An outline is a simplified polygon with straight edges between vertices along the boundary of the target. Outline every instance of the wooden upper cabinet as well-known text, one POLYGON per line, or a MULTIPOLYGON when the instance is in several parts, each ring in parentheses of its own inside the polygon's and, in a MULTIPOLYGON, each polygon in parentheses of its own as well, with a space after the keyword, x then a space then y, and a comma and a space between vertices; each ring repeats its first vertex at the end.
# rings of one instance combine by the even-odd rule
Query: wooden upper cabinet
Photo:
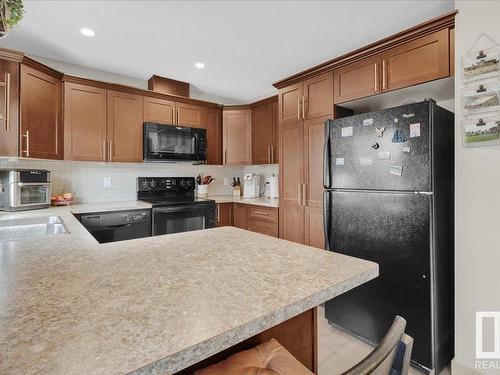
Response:
POLYGON ((277 149, 275 140, 277 136, 276 131, 276 101, 271 101, 269 102, 265 102, 252 108, 252 135, 253 157, 253 164, 269 164, 276 163, 278 155, 276 153, 276 149, 277 149))
POLYGON ((417 39, 387 50, 382 53, 382 67, 383 71, 382 84, 382 90, 391 90, 409 86, 449 76, 450 71, 449 54, 449 33, 448 29, 444 29, 431 34, 417 39))
POLYGON ((302 118, 302 109, 303 83, 298 84, 294 85, 284 88, 279 91, 279 98, 278 102, 279 110, 279 123, 298 121, 302 118))
POLYGON ((139 95, 115 91, 108 90, 107 95, 107 124, 108 146, 108 160, 119 162, 139 162, 143 160, 143 125, 143 97, 139 95))
POLYGON ((213 108, 205 108, 203 116, 203 126, 206 130, 207 150, 207 164, 221 165, 222 163, 222 113, 220 109, 213 108))
POLYGON ((455 74, 455 28, 451 28, 449 31, 449 44, 450 54, 449 52, 450 60, 450 76, 454 76, 455 74))
POLYGON ((381 69, 382 61, 381 54, 377 54, 354 63, 349 64, 334 70, 334 103, 340 103, 380 93, 381 89, 381 69))
POLYGON ((223 139, 224 165, 248 165, 252 164, 252 128, 251 109, 228 109, 223 111, 223 139))
POLYGON ((151 122, 171 125, 175 125, 175 102, 169 100, 145 96, 144 99, 144 122, 151 122))
POLYGON ((312 78, 303 83, 303 96, 301 104, 302 108, 302 114, 304 119, 310 119, 333 114, 333 72, 328 72, 312 78))
POLYGON ((203 127, 202 123, 203 121, 203 108, 197 105, 176 102, 176 124, 180 126, 194 127, 196 128, 203 127))
POLYGON ((17 61, 4 60, 0 60, 0 156, 19 156, 18 149, 19 117, 19 75, 20 65, 17 61))
POLYGON ((106 141, 106 89, 74 83, 64 82, 64 159, 69 160, 96 161, 106 161, 107 156, 106 153, 107 148, 106 141))
POLYGON ((27 157, 49 159, 63 159, 63 135, 62 112, 62 83, 60 79, 51 75, 21 64, 20 99, 20 113, 21 117, 20 138, 20 156, 27 157))
POLYGON ((303 186, 305 178, 304 173, 304 127, 302 121, 298 121, 285 125, 281 124, 280 129, 280 189, 279 228, 280 238, 300 243, 305 243, 304 222, 303 186))

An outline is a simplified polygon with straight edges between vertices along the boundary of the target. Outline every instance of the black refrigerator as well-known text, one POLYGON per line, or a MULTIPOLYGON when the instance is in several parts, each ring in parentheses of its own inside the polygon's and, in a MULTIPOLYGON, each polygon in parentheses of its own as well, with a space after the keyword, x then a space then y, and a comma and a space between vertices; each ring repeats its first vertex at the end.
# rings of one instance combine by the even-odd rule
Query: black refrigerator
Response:
POLYGON ((324 228, 327 249, 379 263, 379 277, 326 303, 325 314, 330 323, 340 327, 373 344, 378 343, 388 330, 395 316, 400 315, 407 320, 406 333, 414 338, 412 363, 438 372, 452 360, 454 349, 454 114, 436 105, 432 99, 395 108, 327 121, 325 127, 324 170, 324 228))

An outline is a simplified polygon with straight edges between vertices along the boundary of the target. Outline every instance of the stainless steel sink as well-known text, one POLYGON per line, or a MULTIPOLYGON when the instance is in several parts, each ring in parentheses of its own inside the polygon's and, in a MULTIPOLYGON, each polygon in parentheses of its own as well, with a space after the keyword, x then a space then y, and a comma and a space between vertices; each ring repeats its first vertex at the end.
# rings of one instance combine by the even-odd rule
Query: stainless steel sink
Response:
POLYGON ((29 237, 61 234, 67 232, 62 220, 59 216, 49 216, 47 217, 41 217, 27 218, 4 220, 0 220, 0 241, 5 241, 20 240, 29 237))

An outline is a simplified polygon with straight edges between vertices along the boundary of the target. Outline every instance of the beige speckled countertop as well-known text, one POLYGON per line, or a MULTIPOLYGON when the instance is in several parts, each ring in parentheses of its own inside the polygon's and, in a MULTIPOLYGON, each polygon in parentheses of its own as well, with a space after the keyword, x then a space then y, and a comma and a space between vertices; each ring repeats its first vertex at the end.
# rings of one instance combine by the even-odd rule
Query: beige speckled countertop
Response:
MULTIPOLYGON (((231 227, 227 227, 104 244, 98 244, 65 207, 28 212, 0 214, 0 220, 16 217, 60 215, 70 233, 0 243, 0 374, 172 374, 326 301, 377 276, 379 266, 370 262, 285 241, 231 227)), ((99 208, 132 208, 123 202, 114 206, 99 204, 99 208)), ((76 205, 70 210, 79 211, 76 205)))
POLYGON ((241 203, 246 204, 263 206, 270 207, 279 207, 279 198, 272 198, 274 199, 262 197, 256 198, 249 198, 237 197, 230 195, 227 196, 208 196, 207 199, 213 199, 217 203, 241 203))

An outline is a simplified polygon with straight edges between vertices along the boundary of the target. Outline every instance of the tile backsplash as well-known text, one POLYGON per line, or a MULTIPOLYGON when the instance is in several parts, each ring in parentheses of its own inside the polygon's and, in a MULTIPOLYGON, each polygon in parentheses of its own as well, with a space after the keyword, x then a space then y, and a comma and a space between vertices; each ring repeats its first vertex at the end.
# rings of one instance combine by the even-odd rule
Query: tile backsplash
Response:
POLYGON ((209 195, 231 195, 233 191, 230 184, 233 177, 243 177, 244 173, 257 173, 263 176, 264 178, 278 173, 278 165, 262 166, 228 166, 192 165, 178 163, 174 164, 160 163, 106 163, 42 160, 10 159, 0 159, 0 168, 21 168, 44 169, 51 171, 52 193, 56 194, 63 191, 75 193, 77 203, 87 203, 132 200, 136 200, 136 178, 140 176, 150 177, 155 176, 163 177, 174 176, 190 176, 195 177, 200 173, 214 177, 214 181, 209 186, 209 195), (111 187, 104 187, 104 180, 111 178, 111 187), (228 178, 228 185, 224 186, 224 178, 228 178))

